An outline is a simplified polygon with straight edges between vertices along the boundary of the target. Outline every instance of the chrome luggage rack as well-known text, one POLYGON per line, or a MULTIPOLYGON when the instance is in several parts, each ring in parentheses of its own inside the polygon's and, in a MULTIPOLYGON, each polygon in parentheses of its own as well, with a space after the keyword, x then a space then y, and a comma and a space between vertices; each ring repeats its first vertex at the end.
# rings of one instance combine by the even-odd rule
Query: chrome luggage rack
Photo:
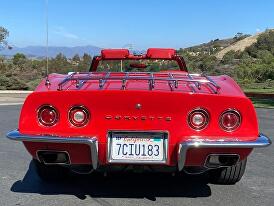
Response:
POLYGON ((199 90, 201 90, 202 86, 206 86, 212 93, 217 94, 220 88, 220 86, 211 78, 203 73, 201 74, 183 74, 163 72, 164 73, 156 72, 158 73, 148 72, 74 72, 69 75, 63 80, 58 84, 58 90, 61 91, 63 90, 65 85, 69 82, 75 82, 76 89, 80 89, 86 83, 89 81, 98 81, 98 89, 103 89, 108 80, 112 80, 121 81, 121 89, 126 91, 127 85, 127 80, 148 80, 148 86, 149 90, 153 90, 155 87, 156 81, 167 81, 171 91, 177 90, 179 83, 183 82, 186 83, 193 93, 195 93, 199 90))

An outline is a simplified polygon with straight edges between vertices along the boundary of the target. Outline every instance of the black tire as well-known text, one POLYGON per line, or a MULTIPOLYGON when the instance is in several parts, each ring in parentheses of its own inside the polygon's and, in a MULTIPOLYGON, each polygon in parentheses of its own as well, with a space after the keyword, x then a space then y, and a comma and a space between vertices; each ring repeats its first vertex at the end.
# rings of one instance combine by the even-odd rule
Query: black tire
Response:
POLYGON ((45 181, 60 181, 64 180, 67 176, 69 171, 68 168, 58 165, 46 165, 42 163, 35 159, 33 159, 33 160, 36 170, 37 173, 40 178, 45 181))
POLYGON ((236 164, 236 165, 230 167, 220 168, 209 171, 209 174, 210 182, 217 184, 228 185, 234 184, 241 180, 242 177, 245 171, 247 160, 248 159, 244 159, 236 164))

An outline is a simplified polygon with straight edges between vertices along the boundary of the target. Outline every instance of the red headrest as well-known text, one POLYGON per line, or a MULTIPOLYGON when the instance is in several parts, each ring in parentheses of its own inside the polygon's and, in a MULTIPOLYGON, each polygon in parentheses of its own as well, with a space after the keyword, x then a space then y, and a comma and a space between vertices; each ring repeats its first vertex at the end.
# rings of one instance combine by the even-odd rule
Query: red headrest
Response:
POLYGON ((172 58, 176 53, 177 52, 173 49, 161 48, 149 48, 147 51, 147 56, 148 58, 157 59, 172 59, 172 58))
POLYGON ((128 57, 129 55, 129 50, 127 49, 104 49, 102 50, 101 51, 101 55, 103 59, 123 59, 128 57))

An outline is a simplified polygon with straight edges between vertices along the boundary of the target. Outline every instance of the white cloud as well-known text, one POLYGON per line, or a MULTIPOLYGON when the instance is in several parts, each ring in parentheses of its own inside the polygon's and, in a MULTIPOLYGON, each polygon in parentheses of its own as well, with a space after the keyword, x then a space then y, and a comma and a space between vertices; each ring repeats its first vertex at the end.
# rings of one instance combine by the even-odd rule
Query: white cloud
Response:
POLYGON ((79 37, 77 35, 67 31, 64 27, 60 26, 58 27, 56 27, 53 32, 56 34, 57 34, 66 38, 73 39, 79 39, 79 37))
POLYGON ((258 27, 256 30, 256 32, 260 32, 261 31, 258 27))

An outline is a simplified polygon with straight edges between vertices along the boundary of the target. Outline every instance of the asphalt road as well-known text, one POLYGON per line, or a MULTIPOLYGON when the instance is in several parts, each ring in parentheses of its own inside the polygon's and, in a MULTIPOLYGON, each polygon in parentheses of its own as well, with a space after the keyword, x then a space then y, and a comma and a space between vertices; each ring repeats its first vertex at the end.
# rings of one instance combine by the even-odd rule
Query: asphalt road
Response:
MULTIPOLYGON (((102 205, 106 206, 115 205, 121 206, 126 205, 168 205, 172 206, 193 205, 270 205, 274 205, 274 145, 264 149, 258 149, 249 157, 246 171, 244 176, 238 184, 226 186, 216 185, 210 184, 199 178, 182 176, 177 177, 158 175, 123 175, 104 178, 103 176, 89 177, 83 176, 74 178, 62 183, 43 183, 37 176, 31 163, 31 157, 20 142, 13 142, 4 137, 7 131, 17 127, 19 113, 21 106, 0 106, 0 205, 33 205, 37 206, 50 205, 102 205)), ((270 137, 274 137, 274 110, 258 109, 258 113, 261 131, 270 137)))

